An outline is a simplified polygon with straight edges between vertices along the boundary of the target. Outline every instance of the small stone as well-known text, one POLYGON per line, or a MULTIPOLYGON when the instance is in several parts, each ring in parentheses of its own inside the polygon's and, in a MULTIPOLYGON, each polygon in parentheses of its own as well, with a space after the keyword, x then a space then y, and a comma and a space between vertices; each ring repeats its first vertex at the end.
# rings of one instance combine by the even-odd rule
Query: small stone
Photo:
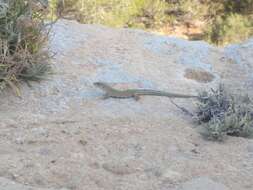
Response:
POLYGON ((199 154, 199 151, 195 150, 197 149, 192 149, 191 152, 195 154, 199 154))
POLYGON ((80 139, 79 142, 81 145, 86 146, 88 142, 82 139, 80 139))

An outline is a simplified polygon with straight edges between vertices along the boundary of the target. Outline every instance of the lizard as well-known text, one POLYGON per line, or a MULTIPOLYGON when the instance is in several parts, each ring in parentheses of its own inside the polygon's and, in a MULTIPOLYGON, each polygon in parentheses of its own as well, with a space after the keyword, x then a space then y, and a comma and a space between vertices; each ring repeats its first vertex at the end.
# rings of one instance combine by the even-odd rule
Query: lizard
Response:
POLYGON ((101 89, 105 92, 103 99, 112 98, 134 98, 135 100, 139 100, 139 96, 147 95, 156 96, 163 96, 171 98, 200 98, 199 96, 193 95, 188 95, 173 93, 155 90, 147 89, 135 89, 119 90, 112 87, 108 84, 103 82, 96 82, 92 84, 101 89))

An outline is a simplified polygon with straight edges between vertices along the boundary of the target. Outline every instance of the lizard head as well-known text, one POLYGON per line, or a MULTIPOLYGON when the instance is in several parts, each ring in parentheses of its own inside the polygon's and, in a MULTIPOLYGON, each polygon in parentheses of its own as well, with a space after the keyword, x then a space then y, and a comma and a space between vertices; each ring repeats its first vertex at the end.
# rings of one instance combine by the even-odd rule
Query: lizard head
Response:
POLYGON ((96 85, 95 86, 105 91, 112 90, 114 89, 111 87, 109 87, 111 86, 104 82, 96 82, 92 84, 96 85))
POLYGON ((106 88, 106 84, 101 82, 94 82, 96 83, 92 83, 97 87, 102 89, 106 88))

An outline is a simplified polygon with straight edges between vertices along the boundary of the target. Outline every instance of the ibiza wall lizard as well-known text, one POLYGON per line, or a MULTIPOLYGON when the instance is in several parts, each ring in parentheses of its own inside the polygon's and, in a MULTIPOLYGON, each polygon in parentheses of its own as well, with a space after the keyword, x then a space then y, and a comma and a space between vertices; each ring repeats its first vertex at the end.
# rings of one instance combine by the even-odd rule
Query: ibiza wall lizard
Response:
POLYGON ((97 87, 101 89, 105 92, 104 97, 104 99, 111 98, 109 97, 116 98, 133 98, 137 100, 140 98, 138 97, 143 95, 158 96, 163 96, 171 98, 200 98, 199 96, 191 95, 186 95, 174 93, 167 92, 154 90, 144 89, 134 89, 120 90, 113 88, 109 85, 107 83, 101 82, 96 82, 93 84, 97 87))

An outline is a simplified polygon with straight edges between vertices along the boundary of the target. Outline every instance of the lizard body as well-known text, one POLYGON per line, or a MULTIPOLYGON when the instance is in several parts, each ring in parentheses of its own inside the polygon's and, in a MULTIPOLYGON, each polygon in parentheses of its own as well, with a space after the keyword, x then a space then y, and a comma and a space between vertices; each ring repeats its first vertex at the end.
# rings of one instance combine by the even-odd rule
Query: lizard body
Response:
POLYGON ((122 90, 118 90, 105 83, 101 82, 95 82, 94 85, 99 88, 103 90, 105 92, 104 99, 111 98, 109 97, 116 98, 134 98, 137 100, 140 98, 138 97, 144 95, 159 96, 163 96, 171 98, 199 98, 199 96, 192 95, 188 95, 173 93, 161 91, 145 89, 132 89, 122 90))

